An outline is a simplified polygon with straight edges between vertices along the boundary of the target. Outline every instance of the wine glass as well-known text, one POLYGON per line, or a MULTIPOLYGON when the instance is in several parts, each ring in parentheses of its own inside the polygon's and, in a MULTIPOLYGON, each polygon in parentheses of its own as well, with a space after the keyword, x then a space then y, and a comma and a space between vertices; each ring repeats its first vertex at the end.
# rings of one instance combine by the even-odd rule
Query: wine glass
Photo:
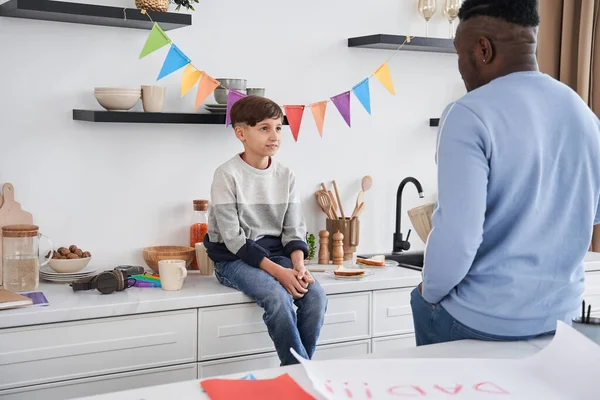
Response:
POLYGON ((460 6, 460 0, 446 0, 443 9, 443 15, 448 19, 449 23, 450 34, 450 38, 454 38, 454 20, 457 18, 460 6))
POLYGON ((420 13, 426 21, 426 37, 428 37, 428 25, 431 18, 435 13, 437 9, 437 0, 418 0, 418 9, 420 13))

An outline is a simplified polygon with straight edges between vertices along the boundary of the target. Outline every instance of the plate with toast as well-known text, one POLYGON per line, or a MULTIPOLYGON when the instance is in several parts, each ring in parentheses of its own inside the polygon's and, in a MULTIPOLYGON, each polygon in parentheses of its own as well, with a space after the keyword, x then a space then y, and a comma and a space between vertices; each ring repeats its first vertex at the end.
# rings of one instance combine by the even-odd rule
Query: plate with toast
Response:
POLYGON ((332 269, 325 271, 325 274, 334 277, 335 279, 346 280, 359 280, 372 275, 375 273, 372 271, 367 271, 363 269, 357 268, 346 268, 341 266, 336 269, 332 269))

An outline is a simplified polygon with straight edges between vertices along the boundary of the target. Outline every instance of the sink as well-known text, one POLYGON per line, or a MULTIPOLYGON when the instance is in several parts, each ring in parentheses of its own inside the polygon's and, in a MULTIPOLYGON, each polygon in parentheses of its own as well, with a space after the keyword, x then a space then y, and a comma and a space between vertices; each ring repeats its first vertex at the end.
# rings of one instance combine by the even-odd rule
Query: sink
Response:
MULTIPOLYGON (((384 255, 387 260, 391 260, 396 261, 400 264, 399 266, 420 271, 421 271, 424 263, 424 251, 416 251, 410 252, 392 253, 379 253, 379 255, 384 255)), ((365 254, 363 255, 358 255, 358 257, 363 258, 369 258, 377 254, 365 254)))

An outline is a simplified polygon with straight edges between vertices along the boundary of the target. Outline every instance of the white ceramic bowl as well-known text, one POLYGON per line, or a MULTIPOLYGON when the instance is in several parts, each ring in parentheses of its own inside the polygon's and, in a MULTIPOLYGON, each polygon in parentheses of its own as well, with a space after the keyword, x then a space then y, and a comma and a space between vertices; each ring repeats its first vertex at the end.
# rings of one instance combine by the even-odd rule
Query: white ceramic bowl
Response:
POLYGON ((100 105, 109 111, 125 111, 129 110, 135 106, 141 97, 141 93, 138 91, 136 92, 128 93, 124 92, 116 93, 105 92, 107 93, 99 92, 94 92, 95 96, 100 105))
POLYGON ((87 258, 73 259, 50 259, 49 265, 51 269, 58 273, 75 273, 83 270, 88 265, 91 260, 91 256, 87 258))

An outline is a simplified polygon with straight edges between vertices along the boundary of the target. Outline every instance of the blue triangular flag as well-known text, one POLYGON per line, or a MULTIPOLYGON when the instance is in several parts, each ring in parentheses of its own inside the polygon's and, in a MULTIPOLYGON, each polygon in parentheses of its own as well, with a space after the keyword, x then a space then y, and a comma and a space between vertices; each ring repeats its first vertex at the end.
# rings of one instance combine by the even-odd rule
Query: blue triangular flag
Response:
POLYGON ((171 44, 170 49, 166 57, 161 70, 157 79, 158 80, 172 73, 189 64, 191 61, 175 44, 171 44))
POLYGON ((353 87, 352 90, 355 95, 360 102, 369 114, 371 114, 370 94, 369 83, 369 78, 366 78, 360 82, 353 87))

